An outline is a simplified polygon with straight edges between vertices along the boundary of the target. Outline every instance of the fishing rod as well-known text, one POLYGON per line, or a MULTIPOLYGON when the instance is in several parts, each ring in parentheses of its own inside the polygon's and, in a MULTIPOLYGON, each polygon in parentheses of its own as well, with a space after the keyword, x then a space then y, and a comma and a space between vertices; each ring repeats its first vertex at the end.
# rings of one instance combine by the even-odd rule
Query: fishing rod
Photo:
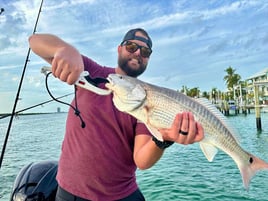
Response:
MULTIPOLYGON (((20 93, 22 86, 23 81, 26 70, 27 64, 29 62, 29 58, 31 50, 30 46, 28 49, 28 50, 24 65, 21 77, 18 88, 14 103, 12 111, 11 116, 8 127, 4 142, 2 149, 0 160, 0 169, 1 169, 4 156, 5 151, 7 144, 10 132, 13 120, 16 113, 16 108, 19 98, 20 93)), ((33 32, 34 35, 36 31, 36 30, 40 15, 43 3, 43 0, 41 0, 41 2, 38 13, 35 24, 33 32)))
MULTIPOLYGON (((54 99, 50 99, 50 100, 45 101, 29 107, 23 109, 15 112, 15 116, 16 115, 20 113, 31 109, 42 105, 46 104, 50 102, 55 101, 54 99)), ((70 93, 56 98, 57 100, 61 99, 70 95, 72 95, 75 93, 70 93)), ((3 119, 12 115, 13 114, 8 114, 0 116, 0 119, 3 119)))

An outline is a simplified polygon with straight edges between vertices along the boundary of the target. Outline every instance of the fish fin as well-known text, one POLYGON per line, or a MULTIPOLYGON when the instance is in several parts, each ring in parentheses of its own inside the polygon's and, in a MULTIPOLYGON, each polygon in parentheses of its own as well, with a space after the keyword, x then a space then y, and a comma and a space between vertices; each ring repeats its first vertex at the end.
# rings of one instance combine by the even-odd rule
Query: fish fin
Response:
POLYGON ((214 158, 218 151, 218 149, 213 145, 212 144, 201 141, 199 144, 200 144, 200 147, 205 156, 209 162, 212 162, 214 158))
POLYGON ((163 141, 163 139, 162 134, 157 130, 159 129, 155 129, 157 128, 151 126, 148 124, 146 124, 146 126, 151 133, 156 139, 157 137, 157 140, 162 141, 163 141))
POLYGON ((249 154, 249 160, 247 164, 245 165, 238 163, 237 164, 241 174, 244 186, 246 190, 249 190, 249 185, 251 180, 256 173, 261 170, 268 170, 268 163, 260 159, 259 158, 249 154))

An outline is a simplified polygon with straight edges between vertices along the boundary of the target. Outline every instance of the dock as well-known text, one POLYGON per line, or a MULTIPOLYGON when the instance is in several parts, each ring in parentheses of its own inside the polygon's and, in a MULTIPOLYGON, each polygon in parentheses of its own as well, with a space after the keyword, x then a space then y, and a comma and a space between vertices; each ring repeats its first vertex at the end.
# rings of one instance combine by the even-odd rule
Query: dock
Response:
POLYGON ((220 104, 215 104, 216 107, 226 116, 236 115, 241 114, 250 114, 251 112, 255 112, 257 106, 260 109, 260 112, 264 113, 268 113, 268 105, 258 105, 260 106, 250 105, 246 105, 240 106, 236 104, 234 105, 230 105, 226 102, 223 103, 225 104, 218 105, 220 104))

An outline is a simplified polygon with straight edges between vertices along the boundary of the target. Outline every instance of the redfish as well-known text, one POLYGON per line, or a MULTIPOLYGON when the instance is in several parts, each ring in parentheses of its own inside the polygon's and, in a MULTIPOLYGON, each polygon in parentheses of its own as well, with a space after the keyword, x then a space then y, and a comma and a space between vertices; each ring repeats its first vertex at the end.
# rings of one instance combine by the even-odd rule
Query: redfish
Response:
POLYGON ((164 128, 170 128, 175 118, 176 114, 185 111, 191 112, 194 116, 196 121, 200 122, 204 128, 205 136, 203 140, 199 142, 201 149, 210 163, 213 160, 219 149, 228 154, 236 163, 240 171, 245 189, 248 189, 251 178, 260 170, 268 170, 268 163, 262 160, 250 153, 244 150, 239 144, 237 138, 237 133, 225 117, 215 106, 205 99, 194 99, 187 96, 174 90, 169 89, 157 86, 147 83, 135 78, 123 75, 114 74, 110 74, 107 79, 110 82, 105 85, 113 94, 113 101, 118 110, 129 114, 143 122, 157 139, 163 140, 161 134, 157 129, 164 128))

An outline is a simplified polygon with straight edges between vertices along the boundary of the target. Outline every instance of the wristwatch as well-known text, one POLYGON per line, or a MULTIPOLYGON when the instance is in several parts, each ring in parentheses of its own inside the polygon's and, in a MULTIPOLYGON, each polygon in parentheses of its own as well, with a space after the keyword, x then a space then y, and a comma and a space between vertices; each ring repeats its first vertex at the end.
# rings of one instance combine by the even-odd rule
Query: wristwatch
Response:
POLYGON ((152 139, 159 148, 163 150, 170 146, 175 142, 171 141, 159 141, 157 138, 153 136, 152 139))

